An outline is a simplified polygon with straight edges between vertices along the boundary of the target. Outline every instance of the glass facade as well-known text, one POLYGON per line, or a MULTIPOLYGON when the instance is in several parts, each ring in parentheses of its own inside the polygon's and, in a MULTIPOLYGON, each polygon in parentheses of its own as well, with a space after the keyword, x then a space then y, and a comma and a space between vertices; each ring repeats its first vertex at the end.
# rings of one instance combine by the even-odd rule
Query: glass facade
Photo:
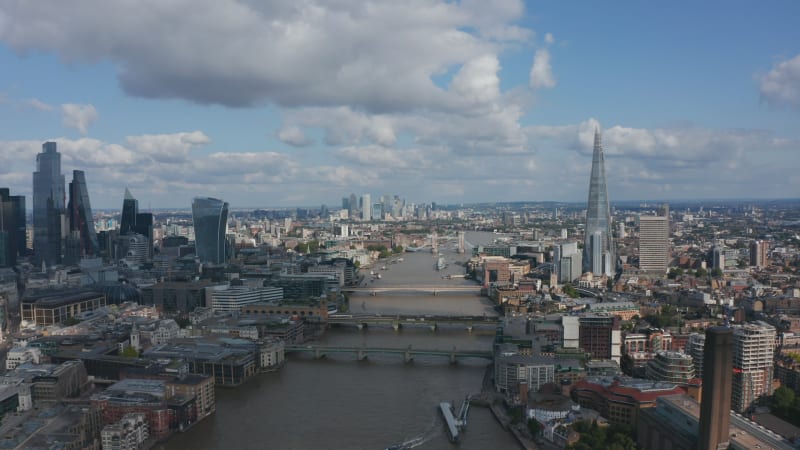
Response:
POLYGON ((61 173, 61 155, 57 151, 56 142, 44 142, 41 154, 37 155, 37 169, 33 174, 33 214, 34 236, 34 250, 37 264, 44 262, 49 266, 60 262, 63 251, 62 246, 63 241, 62 237, 65 208, 65 177, 61 173))
POLYGON ((90 255, 95 256, 99 254, 99 246, 90 203, 86 181, 84 172, 76 169, 73 173, 73 180, 69 186, 69 204, 70 230, 78 233, 80 244, 80 253, 83 255, 90 255))
POLYGON ((603 150, 599 132, 595 131, 593 155, 588 201, 585 234, 585 244, 582 267, 584 272, 591 272, 597 275, 613 275, 615 271, 615 264, 616 260, 611 229, 611 219, 604 162, 603 150))
POLYGON ((195 236, 196 255, 202 263, 223 264, 226 260, 226 240, 225 238, 229 203, 217 199, 208 197, 206 198, 194 198, 192 205, 192 212, 195 236))

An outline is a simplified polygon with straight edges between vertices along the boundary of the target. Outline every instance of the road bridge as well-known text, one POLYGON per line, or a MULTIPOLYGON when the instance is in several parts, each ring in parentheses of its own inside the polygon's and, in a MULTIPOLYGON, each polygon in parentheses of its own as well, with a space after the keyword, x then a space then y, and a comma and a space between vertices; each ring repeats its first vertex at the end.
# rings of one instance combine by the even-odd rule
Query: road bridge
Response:
POLYGON ((450 363, 456 363, 458 359, 469 358, 478 358, 491 360, 494 357, 491 351, 470 350, 460 351, 455 347, 450 350, 426 349, 416 349, 409 345, 407 348, 361 347, 339 346, 333 346, 293 345, 285 347, 285 353, 310 353, 317 359, 323 358, 329 354, 341 353, 348 354, 354 354, 358 360, 364 360, 371 354, 379 354, 402 355, 404 362, 409 363, 417 356, 424 356, 445 357, 449 359, 450 363))
POLYGON ((337 314, 328 316, 328 324, 347 325, 356 325, 359 329, 363 329, 369 326, 380 325, 391 325, 396 331, 406 326, 425 326, 434 331, 441 325, 460 325, 466 327, 467 331, 472 331, 475 326, 490 326, 495 327, 501 323, 500 318, 493 316, 420 316, 398 315, 391 316, 377 315, 362 315, 337 314))
POLYGON ((435 295, 439 293, 462 293, 466 292, 480 294, 482 287, 479 285, 381 285, 379 286, 349 287, 343 287, 341 291, 349 293, 369 293, 374 296, 380 293, 403 292, 423 292, 435 295))

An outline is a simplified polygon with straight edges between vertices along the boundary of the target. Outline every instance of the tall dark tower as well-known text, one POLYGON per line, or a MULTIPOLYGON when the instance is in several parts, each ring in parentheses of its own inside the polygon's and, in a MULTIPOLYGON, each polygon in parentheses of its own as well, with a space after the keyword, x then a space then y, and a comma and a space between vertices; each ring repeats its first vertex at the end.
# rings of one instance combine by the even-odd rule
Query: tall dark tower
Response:
POLYGON ((135 232, 136 222, 136 217, 138 213, 138 202, 131 194, 127 187, 124 196, 120 227, 120 236, 130 233, 135 232))
POLYGON ((613 275, 616 270, 616 260, 611 229, 611 219, 604 162, 603 150, 599 132, 595 129, 592 166, 590 181, 585 232, 585 243, 583 253, 583 261, 582 268, 583 272, 591 272, 596 275, 613 275))
POLYGON ((43 262, 49 265, 60 263, 63 251, 63 239, 65 212, 65 177, 61 173, 61 156, 57 150, 55 142, 45 142, 42 147, 42 153, 37 155, 37 169, 33 174, 33 214, 34 236, 34 250, 37 265, 43 262))
POLYGON ((69 185, 69 205, 68 203, 70 230, 78 235, 80 244, 80 254, 96 256, 99 254, 99 245, 96 231, 84 172, 79 170, 73 170, 73 180, 69 185))
POLYGON ((716 450, 727 449, 729 445, 729 433, 732 387, 733 353, 733 332, 730 328, 722 327, 713 327, 706 330, 706 335, 703 359, 703 390, 701 408, 698 450, 716 450))
POLYGON ((0 267, 11 267, 16 265, 18 257, 24 255, 26 250, 26 221, 25 200, 25 196, 11 196, 9 188, 0 188, 0 267))

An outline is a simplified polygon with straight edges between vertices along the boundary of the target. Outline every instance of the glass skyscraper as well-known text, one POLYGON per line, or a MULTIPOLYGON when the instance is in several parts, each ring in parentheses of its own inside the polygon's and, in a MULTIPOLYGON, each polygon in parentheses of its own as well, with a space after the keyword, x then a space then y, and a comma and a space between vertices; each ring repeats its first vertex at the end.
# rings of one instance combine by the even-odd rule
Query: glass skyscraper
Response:
POLYGON ((226 262, 226 229, 229 204, 219 199, 207 197, 199 198, 193 200, 192 206, 193 226, 194 224, 196 255, 202 263, 222 264, 226 262))
POLYGON ((78 233, 80 244, 80 254, 87 255, 97 256, 99 252, 99 247, 96 230, 94 224, 92 211, 84 172, 79 170, 73 170, 73 180, 69 186, 69 202, 68 207, 69 213, 70 231, 78 233))
POLYGON ((120 235, 125 235, 129 233, 135 232, 136 221, 136 217, 138 213, 138 202, 126 187, 123 203, 120 225, 120 235))
POLYGON ((588 199, 583 257, 583 272, 591 272, 596 275, 614 275, 616 259, 611 226, 612 226, 608 196, 603 151, 599 132, 595 131, 594 139, 593 156, 588 199))
POLYGON ((49 265, 60 263, 63 252, 63 242, 65 203, 65 177, 61 173, 61 156, 57 150, 55 142, 45 142, 42 147, 42 153, 37 155, 37 169, 33 174, 33 214, 34 236, 34 252, 37 264, 45 263, 49 265))
POLYGON ((0 188, 0 267, 10 267, 16 265, 18 256, 24 255, 26 248, 26 221, 25 200, 25 196, 11 196, 9 188, 0 188))

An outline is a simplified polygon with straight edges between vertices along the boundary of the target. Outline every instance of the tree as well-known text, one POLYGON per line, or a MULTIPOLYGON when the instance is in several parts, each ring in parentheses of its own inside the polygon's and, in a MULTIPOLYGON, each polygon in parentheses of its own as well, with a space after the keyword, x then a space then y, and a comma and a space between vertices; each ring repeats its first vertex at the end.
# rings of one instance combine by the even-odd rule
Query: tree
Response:
POLYGON ((710 272, 710 276, 716 278, 717 278, 721 277, 723 273, 721 269, 719 268, 713 268, 710 272))
POLYGON ((121 355, 124 357, 131 358, 135 358, 139 356, 138 352, 135 348, 128 346, 123 351, 121 355))
POLYGON ((530 418, 532 419, 528 419, 527 425, 531 435, 532 436, 534 437, 539 435, 542 430, 542 427, 537 420, 530 418))
POLYGON ((570 284, 565 284, 563 288, 562 287, 562 292, 572 298, 577 298, 580 296, 579 295, 575 288, 570 284))
POLYGON ((707 270, 701 267, 702 268, 698 268, 694 275, 698 278, 703 278, 707 276, 708 274, 707 270))
POLYGON ((795 402, 795 394, 793 390, 785 386, 781 386, 775 390, 772 397, 772 404, 774 408, 781 409, 787 409, 793 406, 795 402))

